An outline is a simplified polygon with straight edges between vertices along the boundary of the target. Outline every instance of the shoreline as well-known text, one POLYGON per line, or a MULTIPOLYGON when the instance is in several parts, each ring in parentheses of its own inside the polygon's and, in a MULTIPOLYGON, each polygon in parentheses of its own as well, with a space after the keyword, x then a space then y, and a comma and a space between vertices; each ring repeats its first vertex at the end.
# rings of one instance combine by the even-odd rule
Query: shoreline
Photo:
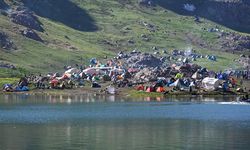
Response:
POLYGON ((227 96, 231 97, 236 96, 236 97, 243 96, 250 93, 246 93, 226 92, 221 92, 217 91, 209 92, 193 92, 191 93, 183 91, 179 91, 167 93, 150 92, 150 93, 143 91, 138 91, 133 88, 118 88, 116 94, 111 94, 100 92, 104 88, 94 88, 82 87, 84 88, 66 89, 63 90, 59 89, 35 89, 25 92, 6 92, 0 91, 0 95, 17 94, 38 95, 52 95, 56 96, 63 95, 71 96, 76 95, 82 95, 89 94, 107 96, 113 95, 118 97, 125 98, 140 98, 153 97, 151 98, 161 97, 165 98, 170 97, 211 97, 209 98, 216 97, 227 97, 227 96))

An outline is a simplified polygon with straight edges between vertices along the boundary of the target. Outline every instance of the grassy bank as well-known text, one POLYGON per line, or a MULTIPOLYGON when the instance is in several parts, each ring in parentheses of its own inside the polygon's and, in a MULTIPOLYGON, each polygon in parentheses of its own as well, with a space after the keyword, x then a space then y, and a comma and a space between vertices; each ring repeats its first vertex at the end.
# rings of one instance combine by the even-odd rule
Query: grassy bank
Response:
POLYGON ((0 78, 0 87, 2 88, 4 84, 8 84, 6 83, 10 84, 14 84, 18 82, 19 80, 19 78, 0 78))

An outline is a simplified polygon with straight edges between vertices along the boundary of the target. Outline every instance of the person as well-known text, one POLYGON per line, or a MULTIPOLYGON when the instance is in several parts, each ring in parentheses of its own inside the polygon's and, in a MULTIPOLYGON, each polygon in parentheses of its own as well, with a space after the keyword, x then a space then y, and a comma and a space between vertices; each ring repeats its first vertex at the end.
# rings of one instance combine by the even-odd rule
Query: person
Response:
POLYGON ((249 95, 247 94, 248 95, 243 96, 242 100, 241 101, 247 102, 245 101, 250 102, 249 95))
POLYGON ((229 88, 228 83, 229 82, 225 81, 224 80, 223 84, 222 88, 223 86, 223 91, 225 92, 229 91, 229 88))
POLYGON ((25 77, 20 78, 20 80, 18 84, 19 87, 21 88, 25 86, 28 86, 28 81, 26 75, 25 76, 25 77))
POLYGON ((243 84, 243 80, 241 78, 240 83, 241 87, 243 84))
POLYGON ((13 88, 11 84, 5 84, 3 87, 3 91, 6 92, 13 92, 13 88))

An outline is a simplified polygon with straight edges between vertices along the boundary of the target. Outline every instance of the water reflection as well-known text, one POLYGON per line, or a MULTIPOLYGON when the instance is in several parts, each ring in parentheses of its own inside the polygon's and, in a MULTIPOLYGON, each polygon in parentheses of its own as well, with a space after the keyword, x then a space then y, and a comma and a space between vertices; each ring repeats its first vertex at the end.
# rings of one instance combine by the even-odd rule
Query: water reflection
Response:
POLYGON ((248 149, 250 143, 248 139, 250 132, 249 126, 244 128, 235 127, 234 124, 226 123, 223 124, 219 123, 198 121, 182 120, 142 120, 116 121, 111 120, 107 121, 86 121, 76 124, 60 124, 38 125, 31 125, 27 126, 23 125, 15 125, 11 126, 7 125, 0 125, 0 144, 2 149, 20 150, 27 149, 37 149, 35 150, 44 149, 48 150, 52 149, 54 150, 75 149, 101 149, 99 150, 107 149, 111 150, 119 149, 123 150, 154 149, 230 149, 248 149))
POLYGON ((5 95, 0 95, 0 104, 10 104, 35 103, 39 104, 42 103, 48 103, 52 104, 63 103, 71 104, 74 103, 86 103, 107 102, 223 102, 234 101, 240 98, 233 96, 208 97, 198 96, 186 96, 180 97, 182 96, 162 97, 150 97, 134 98, 134 99, 127 97, 121 97, 118 95, 110 95, 90 94, 68 95, 62 94, 62 95, 40 94, 3 94, 5 95))
POLYGON ((210 149, 232 150, 239 149, 249 149, 250 129, 250 112, 249 105, 219 105, 213 101, 231 101, 236 97, 213 98, 199 97, 169 97, 171 98, 158 97, 154 98, 150 97, 136 99, 122 98, 118 96, 110 95, 109 96, 88 94, 82 95, 38 95, 14 94, 12 95, 0 95, 0 150, 41 150, 62 150, 66 149, 87 150, 101 150, 105 149, 112 150, 165 149, 195 149, 199 150, 210 149))

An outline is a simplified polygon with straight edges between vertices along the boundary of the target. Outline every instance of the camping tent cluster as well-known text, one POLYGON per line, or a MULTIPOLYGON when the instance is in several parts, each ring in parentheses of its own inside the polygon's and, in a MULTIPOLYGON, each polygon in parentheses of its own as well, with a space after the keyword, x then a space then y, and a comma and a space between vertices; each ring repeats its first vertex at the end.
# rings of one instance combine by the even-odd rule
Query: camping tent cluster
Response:
MULTIPOLYGON (((65 71, 61 73, 51 73, 47 75, 31 76, 23 78, 17 85, 20 88, 12 88, 15 87, 7 83, 4 87, 4 91, 20 91, 24 90, 27 91, 28 84, 34 84, 36 88, 43 89, 60 89, 81 87, 90 85, 93 88, 103 88, 104 84, 105 91, 109 93, 116 93, 115 88, 130 87, 134 86, 137 90, 141 90, 149 92, 168 92, 168 89, 185 91, 204 90, 209 91, 220 90, 227 91, 237 86, 236 76, 235 75, 236 71, 228 71, 216 73, 216 72, 207 70, 198 65, 185 62, 179 63, 171 63, 161 55, 144 53, 135 50, 129 53, 119 52, 116 57, 111 59, 99 60, 95 58, 90 59, 89 64, 85 67, 77 65, 74 67, 69 66, 65 67, 65 71), (113 85, 111 86, 105 87, 108 85, 113 85), (25 80, 25 86, 23 83, 25 80)), ((188 51, 184 52, 175 50, 177 51, 173 51, 173 55, 180 55, 198 58, 200 55, 188 51)), ((215 60, 215 57, 210 58, 215 60)))

